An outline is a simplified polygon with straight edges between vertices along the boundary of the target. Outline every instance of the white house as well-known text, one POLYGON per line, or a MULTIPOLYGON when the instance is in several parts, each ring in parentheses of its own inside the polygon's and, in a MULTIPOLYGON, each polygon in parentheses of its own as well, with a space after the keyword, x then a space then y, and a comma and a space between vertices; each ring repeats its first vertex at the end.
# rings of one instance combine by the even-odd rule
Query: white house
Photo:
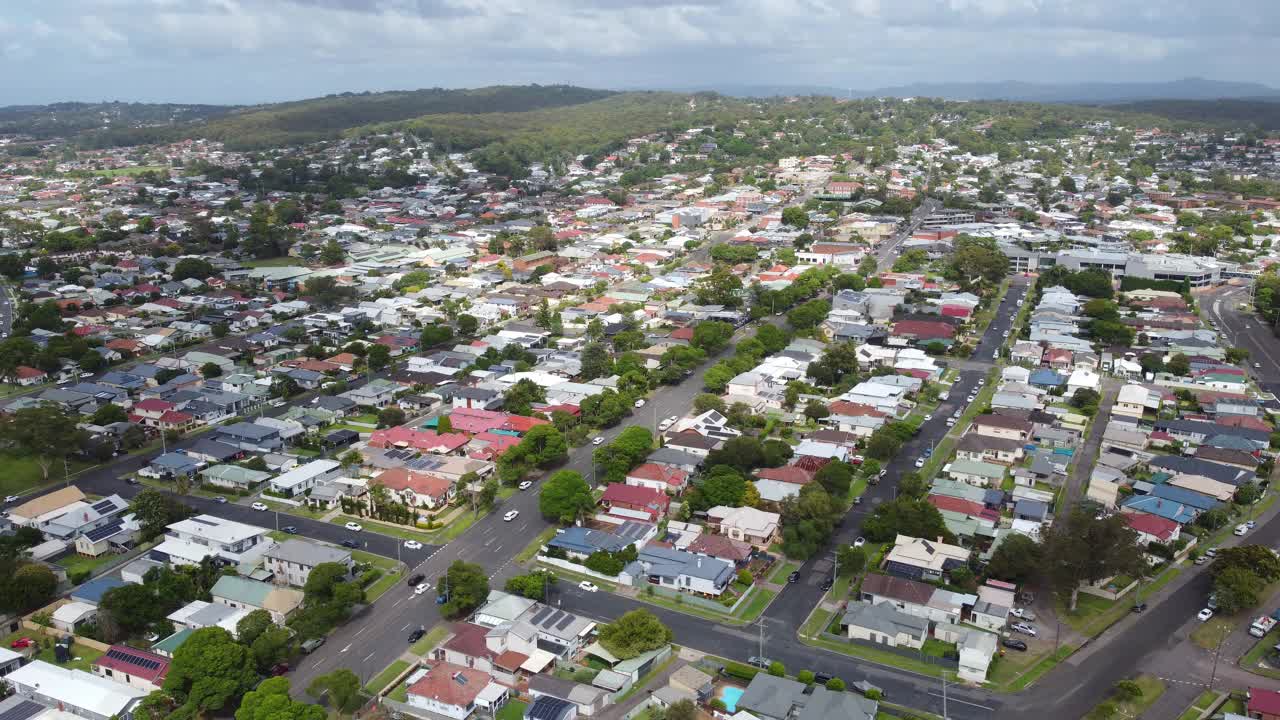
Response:
POLYGON ((144 690, 120 683, 79 670, 63 668, 40 660, 35 660, 4 677, 17 696, 36 702, 49 708, 60 708, 66 712, 90 720, 110 720, 114 718, 130 718, 135 707, 149 693, 144 690))
POLYGON ((341 464, 337 461, 328 459, 318 459, 294 468, 270 480, 269 484, 272 490, 290 497, 301 495, 321 483, 340 477, 343 473, 341 464))
POLYGON ((209 515, 198 515, 169 525, 165 540, 149 552, 149 558, 174 565, 197 565, 207 557, 215 557, 233 564, 253 564, 275 543, 268 538, 266 529, 209 515))

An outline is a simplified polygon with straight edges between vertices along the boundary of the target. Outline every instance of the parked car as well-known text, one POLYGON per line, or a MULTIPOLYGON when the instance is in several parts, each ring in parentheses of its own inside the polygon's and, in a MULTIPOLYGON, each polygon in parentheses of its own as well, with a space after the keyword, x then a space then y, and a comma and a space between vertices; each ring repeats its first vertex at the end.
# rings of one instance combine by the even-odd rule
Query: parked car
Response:
POLYGON ((832 578, 828 576, 823 581, 821 585, 821 591, 825 592, 831 589, 834 583, 832 578))
POLYGON ((16 649, 21 649, 30 647, 34 645, 34 641, 28 637, 25 637, 15 640, 11 644, 11 648, 16 649))
POLYGON ((1036 616, 1032 611, 1026 608, 1021 607, 1017 607, 1012 610, 1010 614, 1015 617, 1028 621, 1036 621, 1036 616))
POLYGON ((853 689, 862 694, 865 695, 873 691, 878 693, 878 697, 883 698, 885 697, 885 693, 882 688, 865 680, 861 680, 853 683, 852 685, 853 689))
POLYGON ((140 480, 134 477, 128 477, 124 480, 127 484, 136 486, 141 484, 140 480))
POLYGON ((633 407, 639 408, 644 407, 646 403, 645 399, 641 398, 636 400, 633 407))
POLYGON ((408 638, 408 643, 412 644, 416 642, 420 639, 425 635, 425 630, 420 627, 411 632, 408 638))
POLYGON ((926 462, 925 458, 921 457, 916 460, 914 464, 915 468, 922 468, 925 466, 926 462))
POLYGON ((751 656, 747 661, 749 665, 762 669, 766 669, 770 667, 772 663, 770 659, 758 656, 751 656))
POLYGON ((660 431, 665 431, 670 428, 673 423, 669 420, 663 420, 658 427, 660 431))
POLYGON ((1212 609, 1206 607, 1199 612, 1196 617, 1199 621, 1204 622, 1208 621, 1209 619, 1213 617, 1214 613, 1212 609))
POLYGON ((274 677, 282 676, 288 672, 290 668, 289 664, 286 662, 281 662, 272 666, 270 670, 270 675, 274 677))
POLYGON ((828 673, 818 671, 814 673, 814 679, 816 683, 825 685, 825 683, 832 679, 833 676, 828 673))
POLYGON ((851 457, 849 463, 856 465, 860 465, 865 462, 865 458, 861 455, 855 455, 851 457))
POLYGON ((251 506, 253 510, 258 511, 267 511, 269 508, 265 503, 261 502, 254 502, 251 506))
POLYGON ((419 550, 423 548, 423 546, 421 542, 414 540, 407 540, 402 544, 406 549, 419 550))
POLYGON ((298 530, 296 526, 288 525, 280 529, 287 534, 297 534, 298 530))
POLYGON ((524 491, 529 489, 532 485, 532 481, 528 480, 525 480, 520 482, 518 486, 519 490, 524 491))
POLYGON ((1021 640, 1010 638, 1003 638, 1001 644, 1005 647, 1020 651, 1027 651, 1028 647, 1027 643, 1021 640))
POLYGON ((344 527, 348 530, 355 532, 359 532, 363 530, 362 525, 353 521, 349 521, 345 523, 344 527))
POLYGON ((352 549, 356 549, 360 548, 360 544, 358 541, 351 539, 343 539, 340 544, 345 547, 352 549))
POLYGON ((222 496, 215 496, 213 499, 214 502, 218 504, 225 504, 228 502, 226 498, 222 496))
POLYGON ((1145 602, 1141 602, 1141 601, 1134 604, 1131 608, 1131 612, 1136 613, 1141 613, 1145 611, 1149 605, 1145 602))
POLYGON ((408 578, 407 583, 408 587, 414 588, 420 584, 425 580, 425 575, 421 573, 417 573, 408 578))
POLYGON ((858 536, 853 544, 853 548, 862 548, 866 541, 864 537, 858 536))
POLYGON ((598 586, 593 583, 589 581, 585 581, 580 582, 578 586, 582 591, 593 593, 599 590, 598 586))
POLYGON ((787 582, 793 584, 798 582, 800 578, 800 573, 797 571, 790 573, 787 579, 787 582))
POLYGON ((510 522, 514 520, 519 515, 519 511, 513 509, 504 514, 503 518, 505 522, 510 522))
POLYGON ((1249 529, 1245 524, 1238 524, 1234 529, 1233 534, 1237 536, 1242 536, 1246 535, 1249 529))
POLYGON ((305 654, 310 654, 324 644, 326 638, 320 637, 312 638, 303 642, 300 647, 301 651, 305 654))
POLYGON ((1034 637, 1037 635, 1037 631, 1034 626, 1021 622, 1012 624, 1010 627, 1014 631, 1034 637))
POLYGON ((1193 561, 1195 565, 1201 565, 1205 564, 1209 561, 1209 557, 1206 555, 1202 555, 1197 557, 1193 561))
POLYGON ((1215 558, 1218 552, 1216 548, 1210 548, 1204 551, 1204 556, 1211 558, 1215 558))
POLYGON ((606 440, 602 436, 598 436, 592 439, 592 444, 596 446, 603 444, 606 440))

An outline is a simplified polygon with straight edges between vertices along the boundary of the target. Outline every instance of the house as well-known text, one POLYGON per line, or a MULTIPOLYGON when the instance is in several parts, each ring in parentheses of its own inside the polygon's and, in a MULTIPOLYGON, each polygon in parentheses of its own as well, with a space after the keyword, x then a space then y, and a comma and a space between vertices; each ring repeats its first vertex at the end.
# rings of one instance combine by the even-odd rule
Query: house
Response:
POLYGON ((745 542, 733 539, 727 536, 710 533, 700 533, 692 541, 683 546, 677 544, 677 548, 686 550, 691 553, 719 559, 733 564, 737 567, 744 567, 752 557, 754 550, 753 546, 745 542))
POLYGON ((636 520, 655 523, 666 516, 670 503, 670 497, 663 491, 644 486, 614 483, 607 486, 601 498, 600 502, 609 514, 623 520, 636 520))
POLYGON ((854 692, 833 692, 820 685, 811 688, 800 682, 786 678, 777 677, 762 672, 755 675, 736 703, 739 713, 735 718, 742 716, 768 720, 873 720, 877 717, 878 703, 854 692))
POLYGON ((152 692, 161 689, 169 667, 169 658, 125 645, 112 645, 107 652, 94 661, 91 667, 93 674, 147 692, 152 692))
POLYGON ((79 627, 85 624, 94 622, 97 617, 98 609, 95 604, 77 601, 72 601, 61 605, 54 611, 52 617, 53 627, 63 632, 70 633, 76 633, 79 627))
POLYGON ((264 567, 272 573, 274 582, 300 587, 305 586, 311 572, 320 563, 335 563, 343 565, 350 571, 354 563, 351 552, 345 549, 297 538, 291 538, 280 543, 264 554, 264 567))
POLYGON ((919 617, 929 618, 931 614, 929 606, 936 589, 931 585, 913 580, 877 573, 868 573, 864 578, 858 599, 864 602, 875 604, 887 603, 905 613, 919 617))
POLYGON ((456 492, 456 485, 455 481, 433 474, 412 471, 405 468, 393 468, 383 472, 376 477, 376 481, 400 498, 402 502, 412 507, 418 507, 435 510, 445 507, 454 499, 456 492))
POLYGON ((577 526, 557 530, 557 535, 547 542, 547 548, 562 551, 570 558, 584 559, 597 551, 615 552, 624 548, 630 543, 613 533, 577 526))
POLYGON ((226 563, 252 565, 274 544, 268 537, 266 529, 208 515, 198 515, 169 525, 164 541, 148 552, 149 558, 174 565, 197 565, 208 556, 226 563))
POLYGON ((1152 543, 1166 544, 1177 541, 1180 536, 1180 525, 1172 520, 1145 513, 1134 513, 1124 515, 1129 527, 1137 533, 1136 543, 1144 547, 1152 543))
POLYGON ((730 563, 715 558, 705 557, 672 548, 647 545, 639 550, 637 560, 628 564, 619 577, 624 583, 639 587, 644 582, 685 592, 719 597, 736 576, 736 568, 730 563))
POLYGON ((1025 443, 1033 429, 1033 424, 1029 421, 1006 415, 992 414, 984 414, 975 418, 972 425, 972 432, 996 438, 1010 439, 1025 443))
POLYGON ((438 662, 429 666, 424 673, 407 687, 407 705, 457 720, 465 720, 478 710, 484 710, 486 715, 493 715, 510 697, 510 689, 491 680, 488 673, 446 662, 438 662))
POLYGON ((194 478, 203 466, 202 462, 180 451, 175 451, 162 454, 153 459, 147 466, 139 470, 138 474, 142 476, 157 479, 171 480, 180 476, 190 478, 194 478))
POLYGON ((302 603, 304 595, 301 591, 239 576, 223 575, 209 591, 213 602, 234 609, 247 608, 251 610, 267 610, 276 624, 281 625, 302 603))
POLYGON ((25 655, 15 652, 8 648, 0 647, 0 678, 3 678, 21 667, 27 659, 25 655))
POLYGON ((233 489, 248 490, 270 478, 272 473, 254 470, 235 465, 225 464, 219 464, 210 466, 199 471, 202 481, 208 484, 233 489))
POLYGON ((61 515, 73 508, 84 504, 87 496, 76 486, 68 486, 37 497, 9 509, 8 520, 17 527, 29 526, 40 527, 41 524, 61 515))
POLYGON ((337 460, 317 459, 292 469, 272 479, 269 484, 272 490, 286 497, 292 497, 305 494, 320 483, 340 477, 343 473, 342 465, 337 460))
POLYGON ((704 702, 708 700, 713 687, 713 680, 712 676, 691 665, 683 665, 670 675, 668 682, 669 686, 692 695, 696 702, 704 702))
POLYGON ((574 703, 548 695, 540 695, 530 704, 526 707, 523 716, 524 720, 576 720, 578 713, 578 708, 574 703))
POLYGON ((1008 466, 1018 463, 1023 458, 1023 444, 1015 439, 976 433, 967 433, 962 436, 956 446, 956 455, 958 459, 987 463, 997 463, 1008 466))
POLYGON ((140 701, 150 692, 80 670, 65 668, 39 660, 35 660, 4 677, 15 695, 51 708, 59 708, 71 716, 77 716, 86 720, 129 720, 140 701))
POLYGON ((917 649, 922 648, 929 631, 929 620, 900 611, 890 603, 851 602, 841 620, 841 625, 845 628, 849 638, 894 647, 917 649))
POLYGON ((706 458, 714 450, 719 448, 724 442, 720 439, 702 435, 691 429, 675 433, 667 437, 665 441, 665 447, 672 448, 700 458, 706 458))
POLYGON ((1246 707, 1246 713, 1248 718, 1259 720, 1280 720, 1280 692, 1256 687, 1250 687, 1247 694, 1248 701, 1246 707))
POLYGON ((625 478, 625 484, 649 488, 678 495, 685 489, 689 478, 689 472, 682 469, 650 462, 645 462, 629 471, 625 478))
POLYGON ((494 662, 499 654, 487 646, 486 639, 491 628, 467 622, 456 622, 450 627, 451 633, 450 637, 432 652, 433 659, 484 671, 509 684, 516 685, 517 679, 512 675, 504 679, 496 674, 494 662))
POLYGON ((249 452, 272 452, 282 447, 283 443, 278 429, 241 421, 230 425, 216 427, 214 431, 220 441, 249 452))
MULTIPOLYGON (((607 690, 555 677, 549 674, 538 674, 529 678, 528 685, 530 696, 534 698, 534 703, 526 710, 526 714, 541 701, 551 700, 569 704, 579 717, 592 717, 600 714, 613 702, 613 695, 607 690)), ((564 713, 556 703, 545 703, 542 711, 550 713, 564 713)))
POLYGON ((772 512, 764 511, 749 507, 714 506, 707 511, 708 527, 735 540, 743 541, 760 548, 766 548, 780 538, 780 514, 772 512))
POLYGON ((992 633, 971 629, 964 632, 958 644, 959 655, 958 676, 963 679, 973 683, 985 683, 988 670, 997 650, 997 636, 992 633))
POLYGON ((233 608, 223 604, 194 600, 165 617, 176 628, 193 631, 207 627, 220 627, 235 637, 238 633, 238 623, 253 610, 247 607, 233 608))
POLYGON ((945 468, 952 479, 980 487, 1000 487, 1007 470, 1005 466, 998 464, 962 458, 953 461, 945 468))
POLYGON ((964 548, 937 541, 933 541, 897 534, 894 546, 885 557, 884 568, 889 573, 910 579, 930 581, 940 580, 947 572, 956 567, 967 566, 970 552, 964 548))

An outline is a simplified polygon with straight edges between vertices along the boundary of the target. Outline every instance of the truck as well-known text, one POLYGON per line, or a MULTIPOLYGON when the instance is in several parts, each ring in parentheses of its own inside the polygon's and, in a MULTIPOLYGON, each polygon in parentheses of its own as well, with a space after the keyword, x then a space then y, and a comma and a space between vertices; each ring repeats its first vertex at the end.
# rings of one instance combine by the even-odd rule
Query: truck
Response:
POLYGON ((1275 619, 1269 616, 1261 616, 1253 622, 1249 629, 1249 634, 1254 637, 1258 638, 1262 638, 1276 626, 1277 622, 1275 619))

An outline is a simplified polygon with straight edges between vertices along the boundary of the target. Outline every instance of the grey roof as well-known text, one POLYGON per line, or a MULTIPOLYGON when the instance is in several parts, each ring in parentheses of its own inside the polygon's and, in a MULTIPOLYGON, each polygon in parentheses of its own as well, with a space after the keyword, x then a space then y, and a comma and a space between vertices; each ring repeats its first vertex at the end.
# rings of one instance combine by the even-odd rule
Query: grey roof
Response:
POLYGON ((702 462, 702 458, 692 454, 670 447, 662 447, 650 453, 646 459, 649 462, 666 465, 696 467, 702 462))
POLYGON ((266 439, 279 434, 277 429, 242 421, 231 425, 219 428, 218 432, 221 434, 252 439, 266 439))
POLYGON ((787 717, 795 705, 804 702, 805 685, 797 681, 760 672, 756 674, 736 704, 737 709, 750 711, 754 714, 780 720, 787 717))
POLYGON ((351 555, 350 551, 299 539, 288 539, 278 545, 267 553, 267 557, 295 563, 309 567, 314 567, 320 563, 329 562, 345 563, 350 559, 351 555))
POLYGON ((852 692, 832 692, 821 686, 816 686, 800 711, 796 714, 796 720, 829 720, 837 718, 844 720, 875 720, 878 710, 878 702, 852 692))
POLYGON ((850 603, 846 612, 841 621, 842 625, 850 625, 868 629, 890 635, 896 635, 901 632, 914 636, 920 636, 927 632, 929 623, 927 619, 918 617, 901 612, 888 603, 873 604, 869 603, 850 603))
POLYGON ((1198 458, 1173 455, 1153 457, 1148 463, 1151 467, 1165 469, 1177 473, 1203 476, 1222 482, 1238 486, 1249 482, 1256 476, 1253 472, 1229 465, 1214 462, 1198 458))
POLYGON ((733 567, 730 563, 714 558, 705 557, 672 548, 647 546, 639 551, 638 561, 646 567, 647 574, 668 577, 677 577, 682 574, 718 583, 733 575, 733 567))

